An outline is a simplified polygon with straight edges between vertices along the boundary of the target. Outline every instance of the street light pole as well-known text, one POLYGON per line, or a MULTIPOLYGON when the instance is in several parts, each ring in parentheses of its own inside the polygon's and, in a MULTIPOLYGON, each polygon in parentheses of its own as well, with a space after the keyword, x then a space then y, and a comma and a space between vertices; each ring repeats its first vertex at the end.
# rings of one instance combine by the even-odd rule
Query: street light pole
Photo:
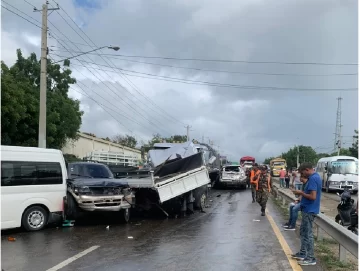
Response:
POLYGON ((92 52, 106 48, 116 50, 114 51, 118 51, 121 48, 117 46, 103 46, 86 52, 84 52, 78 55, 72 56, 68 58, 54 62, 55 63, 63 62, 63 61, 75 58, 92 52))

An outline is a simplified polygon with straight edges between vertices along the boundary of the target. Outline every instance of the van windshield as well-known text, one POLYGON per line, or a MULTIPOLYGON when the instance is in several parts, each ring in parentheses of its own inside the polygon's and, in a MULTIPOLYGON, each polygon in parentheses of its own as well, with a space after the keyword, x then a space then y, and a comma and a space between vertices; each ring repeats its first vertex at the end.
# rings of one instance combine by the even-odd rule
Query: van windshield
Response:
POLYGON ((331 162, 329 170, 330 173, 337 174, 354 174, 358 175, 358 162, 349 160, 348 161, 344 160, 344 161, 339 160, 337 161, 331 162))

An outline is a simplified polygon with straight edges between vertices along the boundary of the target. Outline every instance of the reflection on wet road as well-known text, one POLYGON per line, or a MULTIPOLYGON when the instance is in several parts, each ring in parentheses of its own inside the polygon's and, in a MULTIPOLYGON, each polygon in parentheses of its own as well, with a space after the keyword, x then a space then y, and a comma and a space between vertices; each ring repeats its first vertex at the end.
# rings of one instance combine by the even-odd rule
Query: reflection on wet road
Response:
POLYGON ((106 230, 107 222, 99 220, 97 225, 84 225, 71 228, 50 228, 40 232, 31 233, 21 232, 16 233, 6 232, 2 234, 2 267, 5 271, 22 270, 107 270, 111 271, 128 270, 249 270, 292 270, 288 260, 277 239, 267 218, 260 216, 260 208, 258 204, 251 202, 250 191, 235 191, 214 191, 211 204, 206 213, 196 213, 185 218, 169 219, 140 219, 126 225, 120 224, 112 224, 106 230), (99 246, 77 259, 72 257, 94 246, 99 246), (8 242, 8 235, 16 238, 16 242, 8 242), (66 260, 68 260, 54 269, 49 269, 66 260))

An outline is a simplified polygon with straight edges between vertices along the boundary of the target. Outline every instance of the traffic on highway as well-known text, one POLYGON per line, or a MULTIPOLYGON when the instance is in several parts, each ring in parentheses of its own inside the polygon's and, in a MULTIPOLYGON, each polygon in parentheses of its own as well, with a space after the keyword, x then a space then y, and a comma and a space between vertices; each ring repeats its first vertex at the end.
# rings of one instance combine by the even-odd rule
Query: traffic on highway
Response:
MULTIPOLYGON (((76 270, 80 269, 93 270, 107 265, 109 271, 127 267, 131 270, 154 270, 166 265, 165 271, 173 266, 196 270, 207 267, 211 270, 217 266, 211 262, 218 257, 225 257, 230 271, 241 265, 248 271, 254 263, 259 268, 270 264, 244 260, 255 252, 271 260, 273 269, 286 270, 292 262, 286 261, 285 246, 275 240, 284 238, 277 230, 282 227, 279 215, 270 199, 274 177, 278 174, 280 182, 284 172, 288 172, 285 159, 276 159, 270 162, 270 167, 256 163, 253 157, 242 157, 239 162, 222 164, 218 154, 204 145, 187 142, 169 144, 165 147, 156 145, 149 152, 146 166, 139 168, 133 167, 111 168, 101 162, 89 161, 67 163, 60 150, 26 147, 2 146, 2 176, 1 205, 13 207, 3 209, 1 222, 2 230, 2 265, 4 270, 42 270, 76 270), (243 259, 234 257, 233 253, 240 253, 242 245, 252 243, 243 259), (275 247, 272 251, 264 251, 258 246, 258 242, 275 247), (197 255, 198 261, 185 261, 190 252, 197 255), (112 250, 117 248, 118 240, 122 245, 117 258, 112 250), (41 245, 36 250, 29 249, 41 240, 41 245), (30 256, 34 254, 39 255, 35 261, 30 256), (20 261, 12 260, 16 255, 20 261), (50 266, 58 260, 58 265, 50 266)), ((329 173, 339 172, 352 180, 343 187, 339 180, 338 192, 343 192, 336 222, 357 233, 354 217, 358 215, 355 201, 351 199, 351 193, 357 193, 352 163, 357 163, 357 158, 331 157, 325 165, 329 173)), ((320 160, 317 167, 319 173, 322 168, 320 160)), ((328 179, 322 180, 327 188, 328 179)))

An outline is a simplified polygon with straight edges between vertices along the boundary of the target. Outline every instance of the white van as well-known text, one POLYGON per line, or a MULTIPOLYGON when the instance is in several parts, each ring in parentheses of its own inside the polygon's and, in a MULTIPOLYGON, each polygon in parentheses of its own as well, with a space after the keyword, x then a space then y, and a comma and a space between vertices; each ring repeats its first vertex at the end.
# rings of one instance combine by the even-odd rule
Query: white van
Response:
POLYGON ((320 159, 317 164, 316 171, 322 179, 322 187, 328 192, 331 190, 343 190, 347 188, 351 190, 356 194, 358 191, 358 159, 353 157, 347 156, 335 156, 333 157, 328 157, 320 159))
POLYGON ((17 228, 22 226, 29 231, 35 231, 43 229, 48 223, 55 222, 62 219, 64 202, 66 194, 66 188, 67 170, 64 158, 62 152, 58 150, 50 149, 28 147, 6 146, 1 146, 1 229, 17 228))

